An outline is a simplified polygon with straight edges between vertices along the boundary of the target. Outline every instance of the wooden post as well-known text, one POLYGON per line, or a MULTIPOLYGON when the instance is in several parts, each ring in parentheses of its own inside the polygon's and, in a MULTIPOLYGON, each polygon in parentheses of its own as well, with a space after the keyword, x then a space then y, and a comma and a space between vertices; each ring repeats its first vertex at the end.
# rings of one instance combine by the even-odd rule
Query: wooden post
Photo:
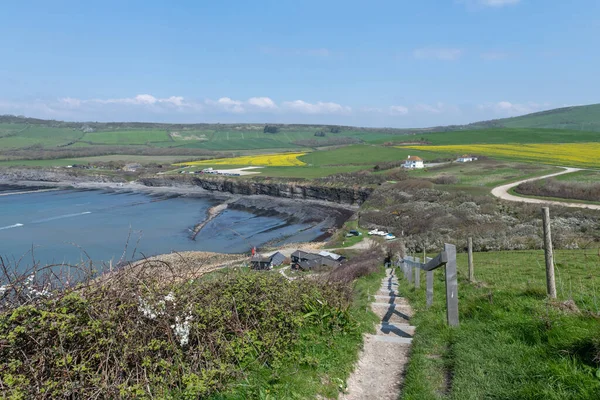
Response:
MULTIPOLYGON (((420 288, 420 272, 421 268, 417 266, 415 266, 414 270, 415 276, 414 287, 416 288, 420 288)), ((416 258, 416 262, 419 263, 421 259, 417 258, 416 258)))
MULTIPOLYGON (((412 261, 408 263, 408 268, 407 273, 408 281, 412 286, 413 282, 413 261, 412 261)), ((414 261, 414 258, 413 259, 414 261)))
POLYGON ((556 289, 554 269, 553 252, 551 234, 551 230, 549 208, 547 207, 542 207, 543 217, 544 244, 546 267, 547 289, 547 293, 550 298, 557 298, 556 289))
POLYGON ((457 273, 456 250, 456 245, 445 244, 444 249, 447 255, 447 262, 445 268, 446 292, 447 316, 448 326, 459 326, 458 303, 458 290, 457 273))
POLYGON ((434 274, 434 270, 431 270, 426 272, 426 294, 427 308, 431 307, 433 302, 433 296, 434 274))
POLYGON ((470 282, 474 282, 474 275, 473 254, 473 241, 471 237, 469 237, 468 240, 468 278, 470 282))

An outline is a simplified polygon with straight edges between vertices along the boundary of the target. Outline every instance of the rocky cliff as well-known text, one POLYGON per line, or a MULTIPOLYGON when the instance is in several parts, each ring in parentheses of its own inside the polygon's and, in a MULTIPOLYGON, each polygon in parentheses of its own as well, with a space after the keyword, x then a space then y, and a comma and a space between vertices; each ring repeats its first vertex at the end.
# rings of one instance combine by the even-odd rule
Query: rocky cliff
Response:
POLYGON ((369 197, 373 190, 372 188, 358 187, 337 187, 318 185, 308 182, 256 181, 250 180, 204 177, 187 177, 183 179, 177 176, 171 177, 156 177, 142 178, 137 181, 147 186, 173 186, 187 184, 198 186, 205 190, 244 195, 262 195, 285 198, 328 201, 343 204, 360 205, 369 197))
POLYGON ((30 183, 35 182, 50 184, 54 183, 58 186, 66 186, 73 185, 83 188, 85 183, 115 183, 122 184, 135 179, 135 183, 149 187, 157 187, 183 188, 198 187, 208 191, 244 195, 262 195, 282 198, 308 200, 316 200, 351 205, 360 205, 369 197, 374 189, 368 187, 350 186, 327 186, 308 181, 288 181, 241 179, 236 179, 221 177, 209 177, 170 175, 130 176, 127 181, 124 175, 107 175, 100 173, 91 173, 81 174, 76 171, 8 168, 0 171, 0 182, 17 183, 26 181, 30 183))

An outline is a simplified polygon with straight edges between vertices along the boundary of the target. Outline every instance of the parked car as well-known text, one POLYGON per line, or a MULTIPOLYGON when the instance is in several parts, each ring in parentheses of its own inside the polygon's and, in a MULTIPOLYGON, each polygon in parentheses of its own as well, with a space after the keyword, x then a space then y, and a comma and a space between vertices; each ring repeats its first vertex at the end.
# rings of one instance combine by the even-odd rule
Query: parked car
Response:
POLYGON ((362 234, 362 233, 356 230, 350 230, 349 233, 350 235, 355 236, 361 236, 362 234))
POLYGON ((391 240, 396 239, 396 236, 390 233, 388 233, 385 237, 386 240, 391 240))

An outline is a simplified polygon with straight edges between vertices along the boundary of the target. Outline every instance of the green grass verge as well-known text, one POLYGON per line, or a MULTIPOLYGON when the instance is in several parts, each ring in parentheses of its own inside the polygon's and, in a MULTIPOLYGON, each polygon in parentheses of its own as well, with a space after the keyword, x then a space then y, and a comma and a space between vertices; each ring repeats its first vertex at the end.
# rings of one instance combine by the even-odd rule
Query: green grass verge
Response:
POLYGON ((317 328, 302 329, 298 343, 293 350, 299 359, 285 361, 271 366, 259 366, 247 372, 245 380, 230 386, 229 390, 209 398, 213 400, 272 399, 292 399, 335 398, 346 389, 345 383, 358 358, 359 351, 362 346, 364 333, 374 333, 374 327, 379 318, 369 309, 369 295, 377 291, 384 274, 383 267, 380 272, 360 278, 354 283, 354 296, 350 312, 351 316, 357 323, 357 329, 351 334, 334 333, 324 335, 324 330, 317 328))
POLYGON ((479 283, 473 284, 466 281, 466 256, 459 253, 458 262, 460 327, 452 329, 445 325, 445 289, 442 271, 435 271, 435 300, 432 308, 426 310, 424 290, 411 289, 403 278, 400 282, 402 292, 408 297, 416 312, 412 322, 417 328, 403 391, 403 399, 600 399, 600 361, 596 358, 600 353, 600 326, 598 322, 600 278, 600 257, 597 249, 573 251, 556 251, 557 288, 559 301, 573 300, 581 312, 575 312, 558 302, 551 302, 546 299, 544 258, 542 251, 475 253, 475 277, 479 283))

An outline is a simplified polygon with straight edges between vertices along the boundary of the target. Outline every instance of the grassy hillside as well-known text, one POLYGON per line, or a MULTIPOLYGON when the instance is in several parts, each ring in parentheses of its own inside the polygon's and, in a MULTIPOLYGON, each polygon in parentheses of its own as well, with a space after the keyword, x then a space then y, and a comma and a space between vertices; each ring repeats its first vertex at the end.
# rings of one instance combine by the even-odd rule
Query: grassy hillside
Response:
POLYGON ((428 133, 420 135, 414 140, 423 140, 435 145, 483 144, 531 143, 567 143, 590 142, 600 141, 600 132, 586 131, 578 131, 562 129, 504 128, 493 128, 489 129, 484 129, 461 131, 428 133))
POLYGON ((339 127, 319 125, 277 125, 278 133, 264 133, 265 124, 193 124, 189 125, 140 123, 70 123, 58 121, 45 121, 18 117, 0 116, 0 150, 8 151, 22 149, 40 150, 92 148, 96 146, 145 146, 150 148, 199 149, 215 151, 274 149, 295 149, 345 145, 358 143, 393 140, 396 136, 407 134, 407 130, 384 128, 379 129, 371 128, 339 127))
POLYGON ((513 128, 538 128, 561 129, 579 130, 588 131, 600 131, 600 104, 594 104, 592 105, 566 107, 524 115, 524 116, 480 122, 472 125, 477 126, 491 126, 513 128))

